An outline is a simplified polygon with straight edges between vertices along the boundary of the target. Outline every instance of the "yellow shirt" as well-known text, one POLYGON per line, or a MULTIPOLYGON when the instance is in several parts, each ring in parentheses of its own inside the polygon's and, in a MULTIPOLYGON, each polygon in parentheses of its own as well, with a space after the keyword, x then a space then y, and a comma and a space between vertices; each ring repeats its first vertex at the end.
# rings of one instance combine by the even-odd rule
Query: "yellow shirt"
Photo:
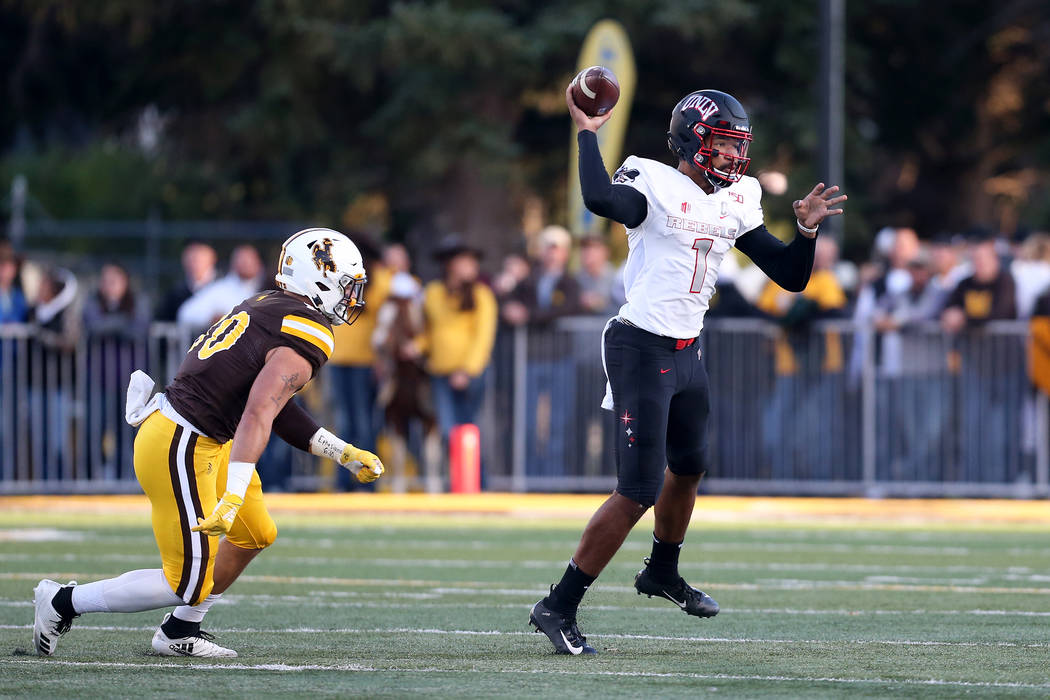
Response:
MULTIPOLYGON (((813 272, 806 288, 801 294, 803 298, 813 301, 824 311, 843 308, 847 301, 845 294, 834 273, 829 270, 818 270, 813 272)), ((755 305, 761 310, 771 315, 781 317, 785 315, 795 302, 797 293, 789 292, 770 280, 760 295, 755 305)), ((782 330, 778 335, 775 345, 775 370, 778 375, 792 375, 798 372, 798 361, 782 330)), ((825 336, 825 345, 822 366, 823 372, 841 372, 843 365, 843 353, 839 333, 830 330, 825 336)))
POLYGON ((475 308, 469 311, 461 311, 456 300, 450 299, 444 281, 436 280, 426 285, 424 293, 424 308, 427 330, 423 344, 428 350, 428 369, 433 375, 446 376, 457 371, 464 371, 475 377, 482 373, 489 362, 497 327, 497 305, 494 295, 488 287, 480 283, 474 283, 475 308))
MULTIPOLYGON (((833 272, 829 270, 818 270, 813 272, 805 290, 800 293, 803 297, 815 302, 823 310, 839 309, 845 306, 847 300, 844 292, 833 272)), ((769 280, 756 303, 757 307, 770 315, 779 316, 784 316, 794 303, 796 293, 786 291, 774 282, 769 280)))
POLYGON ((1035 386, 1050 396, 1050 317, 1037 315, 1032 318, 1030 322, 1031 335, 1029 341, 1029 360, 1030 375, 1035 386))
POLYGON ((366 304, 363 312, 353 324, 334 326, 335 348, 329 360, 332 365, 365 367, 373 365, 375 357, 371 341, 375 328, 378 311, 388 296, 392 277, 391 272, 385 267, 376 265, 369 273, 369 279, 365 293, 366 304))

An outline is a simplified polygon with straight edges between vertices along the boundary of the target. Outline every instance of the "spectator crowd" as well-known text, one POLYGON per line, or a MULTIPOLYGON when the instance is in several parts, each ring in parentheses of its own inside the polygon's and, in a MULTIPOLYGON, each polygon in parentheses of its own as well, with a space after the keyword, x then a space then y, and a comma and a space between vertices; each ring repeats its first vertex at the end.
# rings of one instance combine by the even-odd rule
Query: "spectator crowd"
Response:
MULTIPOLYGON (((758 318, 776 325, 766 354, 774 378, 762 401, 762 446, 771 478, 836 478, 829 466, 847 458, 846 438, 814 440, 811 431, 821 429, 834 396, 856 389, 871 356, 877 375, 876 409, 896 438, 879 447, 878 466, 887 478, 980 480, 996 468, 1011 425, 1026 408, 1012 404, 1011 384, 1025 379, 1015 368, 976 364, 982 327, 997 320, 1032 319, 1029 353, 1034 384, 1050 392, 1050 234, 1033 233, 1016 242, 992 235, 941 236, 923 240, 910 228, 891 228, 876 233, 871 258, 859 265, 842 261, 834 238, 818 238, 813 275, 804 292, 790 293, 772 283, 741 254, 727 256, 708 318, 758 318), (982 427, 964 432, 963 458, 953 473, 932 473, 929 464, 945 438, 950 411, 963 411, 962 425, 982 427), (812 324, 827 319, 853 320, 862 331, 850 336, 812 324), (966 383, 971 399, 956 408, 948 399, 952 380, 966 383)), ((303 400, 335 407, 336 430, 350 442, 383 455, 392 469, 386 488, 441 490, 447 475, 443 459, 454 426, 478 421, 497 337, 521 326, 540 333, 562 316, 613 316, 624 301, 623 276, 602 236, 574 238, 563 227, 548 226, 531 239, 530 250, 494 261, 456 234, 441 239, 432 254, 441 271, 433 280, 420 279, 408 250, 398 242, 380 248, 359 237, 369 276, 365 313, 354 325, 336 327, 336 348, 316 387, 303 400)), ((110 388, 89 398, 84 409, 100 471, 79 477, 129 478, 131 433, 120 421, 123 384, 131 371, 146 364, 150 321, 173 323, 182 342, 203 331, 244 298, 273 285, 263 257, 253 244, 235 246, 223 275, 215 248, 203 241, 190 241, 182 247, 180 280, 151 299, 126 268, 113 261, 80 280, 71 270, 23 261, 10 244, 0 241, 0 324, 31 324, 33 340, 58 362, 86 342, 86 358, 73 369, 110 388)), ((530 350, 526 371, 526 460, 532 475, 558 475, 570 459, 568 440, 577 402, 597 399, 578 395, 572 353, 553 344, 530 350)), ((0 460, 30 449, 44 479, 69 474, 63 450, 71 435, 68 382, 49 380, 44 370, 28 368, 32 408, 42 415, 49 439, 34 448, 6 443, 24 406, 13 406, 10 390, 0 392, 0 460)), ((288 452, 274 444, 260 470, 277 489, 287 477, 288 452)), ((19 360, 16 347, 0 332, 0 376, 6 384, 19 360)), ((337 489, 356 488, 347 472, 335 469, 337 489)))

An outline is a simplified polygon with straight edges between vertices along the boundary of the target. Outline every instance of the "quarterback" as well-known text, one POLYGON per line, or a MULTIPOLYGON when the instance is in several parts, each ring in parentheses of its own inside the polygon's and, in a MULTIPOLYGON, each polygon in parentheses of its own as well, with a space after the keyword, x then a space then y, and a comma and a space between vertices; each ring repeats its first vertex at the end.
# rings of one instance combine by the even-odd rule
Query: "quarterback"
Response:
POLYGON ((627 158, 610 182, 599 152, 596 131, 611 115, 588 117, 575 104, 569 89, 566 94, 570 114, 578 130, 580 180, 585 204, 593 212, 625 225, 629 249, 625 270, 626 302, 603 331, 602 357, 608 381, 603 408, 615 411, 617 488, 591 518, 561 580, 531 610, 530 623, 548 636, 558 654, 596 654, 576 624, 577 609, 588 587, 604 569, 646 509, 656 506, 652 552, 633 582, 638 593, 667 599, 687 614, 705 618, 716 615, 720 607, 711 597, 687 584, 678 572, 678 560, 702 476, 708 468, 707 427, 709 412, 708 378, 696 343, 714 290, 720 262, 733 246, 745 253, 775 282, 789 291, 802 291, 809 281, 818 227, 826 217, 841 214, 846 195, 834 196, 839 187, 819 184, 793 205, 798 231, 791 244, 784 245, 764 228, 759 182, 746 174, 752 126, 744 109, 734 97, 716 90, 699 90, 684 97, 673 109, 667 139, 676 167, 632 156, 627 158))
POLYGON ((337 461, 366 483, 380 477, 384 468, 376 456, 346 443, 321 427, 290 398, 315 375, 334 349, 333 325, 353 322, 362 311, 366 274, 359 251, 349 238, 331 229, 313 228, 297 232, 284 242, 275 280, 279 289, 256 294, 239 304, 192 343, 173 382, 152 398, 153 382, 142 371, 133 373, 128 391, 127 421, 139 427, 134 446, 134 465, 138 481, 152 504, 152 527, 162 560, 162 568, 130 571, 115 578, 80 585, 41 580, 35 588, 34 644, 40 655, 54 655, 58 639, 70 629, 74 617, 90 612, 133 612, 178 606, 165 616, 151 643, 157 654, 205 657, 236 657, 236 652, 216 644, 213 637, 199 628, 204 615, 258 553, 274 542, 278 530, 266 508, 255 464, 273 431, 291 445, 337 461))

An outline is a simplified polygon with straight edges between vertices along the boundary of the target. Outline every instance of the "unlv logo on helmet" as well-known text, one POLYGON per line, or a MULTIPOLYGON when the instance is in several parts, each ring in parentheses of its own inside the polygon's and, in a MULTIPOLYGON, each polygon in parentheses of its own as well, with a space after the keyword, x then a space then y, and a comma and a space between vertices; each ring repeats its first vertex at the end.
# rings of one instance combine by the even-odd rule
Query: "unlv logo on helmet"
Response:
POLYGON ((680 112, 692 108, 696 109, 699 113, 702 121, 706 121, 719 110, 718 104, 708 96, 701 94, 695 94, 688 97, 680 107, 680 112))
POLYGON ((336 265, 332 257, 331 250, 333 243, 328 237, 319 242, 315 242, 312 246, 312 258, 318 270, 322 272, 337 272, 336 265))

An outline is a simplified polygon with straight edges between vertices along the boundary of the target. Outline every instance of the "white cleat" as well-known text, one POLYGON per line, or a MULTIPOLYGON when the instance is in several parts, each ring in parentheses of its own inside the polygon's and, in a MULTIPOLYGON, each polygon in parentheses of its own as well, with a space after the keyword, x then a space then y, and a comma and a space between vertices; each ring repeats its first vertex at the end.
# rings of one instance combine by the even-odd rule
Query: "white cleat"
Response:
MULTIPOLYGON (((49 656, 53 655, 57 647, 58 638, 65 634, 71 628, 72 618, 64 618, 57 612, 52 604, 53 597, 64 586, 55 581, 43 578, 34 589, 35 616, 33 638, 37 653, 42 656, 49 656)), ((76 585, 76 581, 72 581, 67 585, 76 585)))
MULTIPOLYGON (((166 635, 162 627, 157 630, 152 640, 152 648, 157 654, 168 656, 217 657, 234 658, 238 656, 237 651, 219 646, 213 641, 214 637, 207 632, 199 631, 193 636, 172 639, 166 635)), ((171 614, 167 613, 162 621, 162 625, 168 620, 171 614)))

